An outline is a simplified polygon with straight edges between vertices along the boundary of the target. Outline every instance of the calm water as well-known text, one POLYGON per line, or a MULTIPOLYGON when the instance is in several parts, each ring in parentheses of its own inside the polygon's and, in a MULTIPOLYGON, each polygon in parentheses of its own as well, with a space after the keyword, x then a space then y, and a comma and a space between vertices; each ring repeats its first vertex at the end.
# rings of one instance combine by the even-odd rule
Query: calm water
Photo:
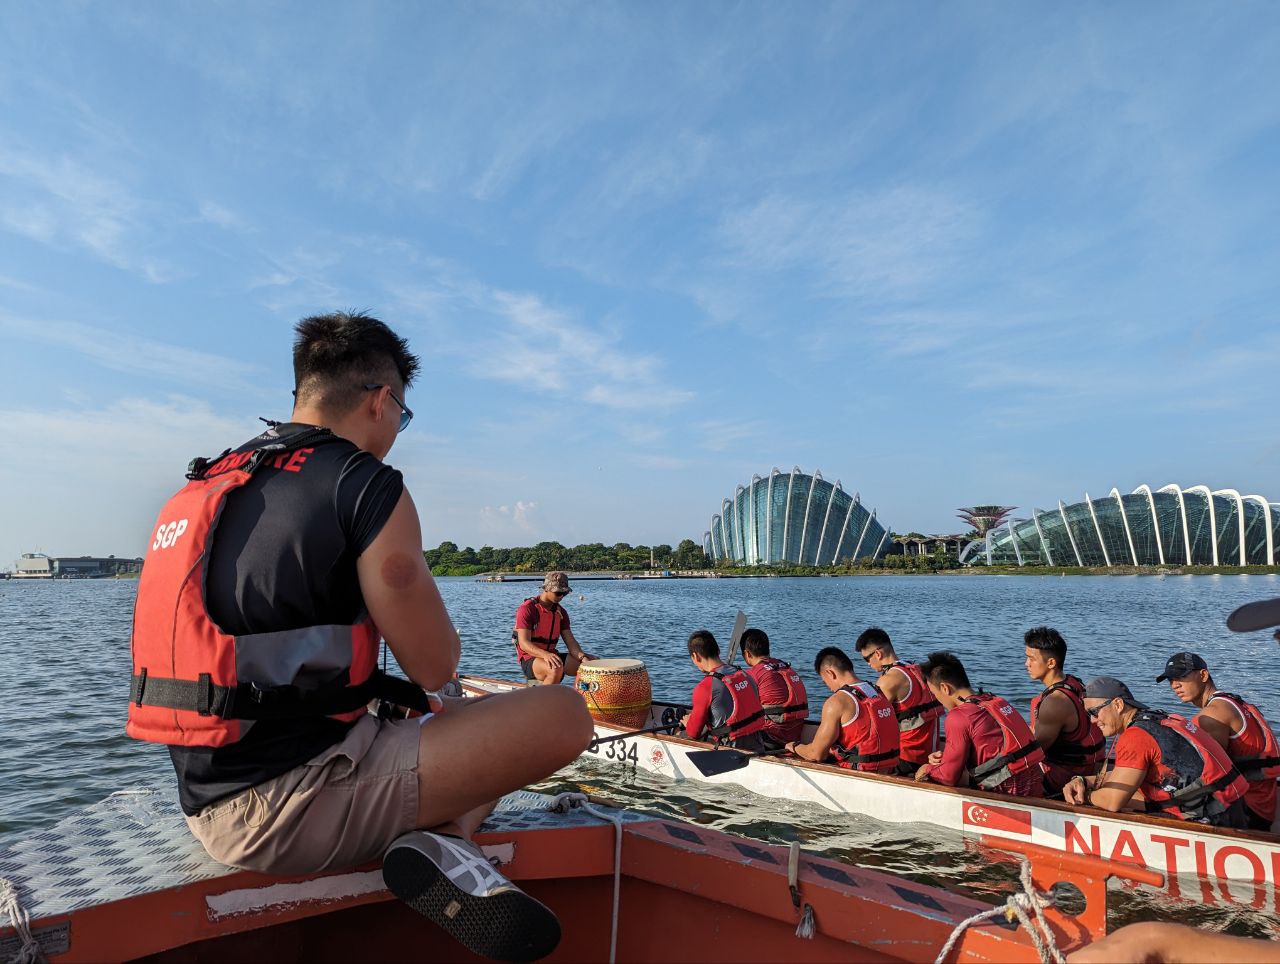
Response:
MULTIPOLYGON (((860 630, 876 623, 889 630, 903 656, 917 657, 932 648, 952 648, 964 659, 974 681, 1016 702, 1024 711, 1037 688, 1022 671, 1022 631, 1041 622, 1057 627, 1069 642, 1068 669, 1085 678, 1105 673, 1125 679, 1139 698, 1173 710, 1167 686, 1153 682, 1169 653, 1190 648, 1206 656, 1220 684, 1249 694, 1272 720, 1280 720, 1274 665, 1277 646, 1265 632, 1239 637, 1224 628, 1225 615, 1243 602, 1280 595, 1280 576, 1156 577, 887 576, 851 578, 580 582, 568 601, 577 638, 596 656, 636 656, 647 662, 657 696, 685 701, 696 678, 683 644, 692 628, 711 628, 725 644, 737 609, 770 634, 774 652, 793 661, 818 692, 810 667, 817 650, 829 644, 849 646, 860 630)), ((123 709, 129 674, 128 638, 134 581, 9 582, 0 582, 0 677, 5 680, 0 708, 0 840, 47 824, 120 788, 173 780, 164 748, 134 743, 123 735, 123 709)), ((995 894, 1014 878, 1012 871, 967 848, 960 835, 925 826, 880 826, 868 818, 835 815, 820 808, 765 800, 731 788, 673 784, 642 772, 630 780, 577 764, 547 783, 548 790, 582 786, 618 803, 773 842, 799 839, 812 851, 974 892, 995 894)), ((489 584, 444 578, 441 589, 464 642, 463 672, 510 677, 517 671, 510 636, 514 610, 535 584, 489 584)), ((1146 892, 1116 891, 1113 920, 1166 917, 1265 937, 1280 921, 1262 911, 1180 906, 1146 892)))

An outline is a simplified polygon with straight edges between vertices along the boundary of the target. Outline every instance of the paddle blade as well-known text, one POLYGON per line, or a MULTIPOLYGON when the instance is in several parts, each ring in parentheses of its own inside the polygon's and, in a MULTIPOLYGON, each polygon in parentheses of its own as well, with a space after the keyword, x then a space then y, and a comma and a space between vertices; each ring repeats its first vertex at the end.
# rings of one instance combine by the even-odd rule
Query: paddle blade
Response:
POLYGON ((740 640, 745 630, 747 621, 746 615, 743 611, 739 610, 736 616, 732 631, 728 652, 727 662, 731 664, 733 663, 740 640))
POLYGON ((1236 609, 1228 617, 1226 623, 1229 629, 1236 632, 1249 632, 1280 625, 1280 598, 1246 604, 1236 609))
POLYGON ((738 770, 747 766, 751 755, 738 750, 727 748, 702 751, 694 751, 687 754, 688 761, 694 765, 704 777, 710 777, 738 770))

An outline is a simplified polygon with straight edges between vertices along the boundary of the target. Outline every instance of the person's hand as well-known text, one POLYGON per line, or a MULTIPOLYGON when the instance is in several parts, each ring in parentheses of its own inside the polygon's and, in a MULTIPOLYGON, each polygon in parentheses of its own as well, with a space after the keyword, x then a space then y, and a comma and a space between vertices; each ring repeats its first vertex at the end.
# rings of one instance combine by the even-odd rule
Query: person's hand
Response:
POLYGON ((557 670, 562 668, 563 662, 556 652, 549 650, 542 654, 540 658, 544 659, 550 664, 552 668, 557 670))
POLYGON ((578 657, 580 662, 587 662, 596 660, 598 657, 592 654, 585 652, 579 652, 578 657))
POLYGON ((941 764, 943 757, 943 751, 934 751, 928 755, 928 765, 932 766, 936 766, 941 764))
POLYGON ((680 726, 683 728, 687 728, 689 721, 691 717, 691 713, 686 713, 680 720, 680 726))
MULTIPOLYGON (((918 769, 914 777, 915 782, 925 782, 927 779, 930 764, 925 764, 918 769)), ((931 753, 931 760, 933 755, 931 753)))
POLYGON ((1063 794, 1065 802, 1075 805, 1081 805, 1087 803, 1087 785, 1085 779, 1081 776, 1075 776, 1063 786, 1063 794))

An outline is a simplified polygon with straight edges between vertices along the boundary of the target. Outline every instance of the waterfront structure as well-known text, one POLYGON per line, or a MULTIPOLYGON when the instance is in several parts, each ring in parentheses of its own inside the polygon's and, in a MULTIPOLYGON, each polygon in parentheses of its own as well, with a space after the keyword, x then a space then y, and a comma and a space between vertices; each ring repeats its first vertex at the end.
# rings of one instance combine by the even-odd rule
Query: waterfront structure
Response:
POLYGON ((1243 495, 1235 489, 1212 490, 1203 484, 1185 488, 1172 484, 1156 489, 1144 484, 1124 496, 1115 488, 1105 497, 1068 504, 1059 501, 1057 510, 1034 509, 1029 519, 1010 519, 967 548, 960 561, 968 564, 1086 566, 1090 567, 1188 565, 1238 566, 1277 564, 1277 546, 1280 542, 1280 504, 1255 494, 1243 495))
POLYGON ((704 551, 712 560, 750 565, 780 563, 821 566, 868 557, 881 557, 890 543, 888 530, 862 504, 858 493, 846 494, 839 480, 833 484, 823 479, 820 470, 809 475, 796 466, 787 474, 774 467, 766 478, 754 474, 748 485, 738 485, 732 497, 723 499, 719 513, 712 517, 710 529, 704 534, 704 551))
POLYGON ((13 578, 99 578, 124 573, 140 572, 143 561, 141 558, 133 559, 110 557, 52 557, 42 553, 25 553, 15 561, 13 578))
POLYGON ((968 523, 976 531, 979 538, 984 537, 987 532, 997 527, 1007 520, 1016 507, 1008 507, 996 505, 985 505, 957 509, 959 519, 968 523))

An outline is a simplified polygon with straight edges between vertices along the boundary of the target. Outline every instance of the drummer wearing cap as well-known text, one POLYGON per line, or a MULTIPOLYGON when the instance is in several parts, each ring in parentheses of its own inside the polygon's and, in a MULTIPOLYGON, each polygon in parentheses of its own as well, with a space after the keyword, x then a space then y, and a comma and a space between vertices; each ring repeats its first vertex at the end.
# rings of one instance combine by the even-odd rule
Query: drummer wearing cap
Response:
POLYGON ((1115 737, 1114 748, 1115 767, 1092 778, 1074 776, 1063 788, 1065 801, 1074 804, 1087 804, 1115 812, 1132 807, 1139 794, 1146 811, 1168 817, 1226 827, 1243 828, 1246 822, 1242 801, 1248 786, 1223 749, 1198 727, 1180 717, 1158 711, 1135 699, 1125 683, 1111 677, 1098 677, 1087 685, 1083 699, 1087 714, 1095 720, 1105 737, 1115 737))
POLYGON ((1182 702, 1192 704, 1201 710, 1194 722, 1223 748, 1250 786, 1244 800, 1249 829, 1270 831, 1276 816, 1277 794, 1276 779, 1280 774, 1280 748, 1269 724, 1255 705, 1234 694, 1218 690, 1203 658, 1196 653, 1180 652, 1170 657, 1156 682, 1169 681, 1172 691, 1182 702))
POLYGON ((583 651, 570 630, 569 615, 560 602, 571 591, 567 575, 559 570, 546 573, 540 594, 527 599, 518 607, 512 636, 524 677, 534 683, 557 684, 567 675, 576 676, 580 663, 596 658, 583 651), (569 652, 565 657, 557 652, 556 644, 563 637, 569 652))

